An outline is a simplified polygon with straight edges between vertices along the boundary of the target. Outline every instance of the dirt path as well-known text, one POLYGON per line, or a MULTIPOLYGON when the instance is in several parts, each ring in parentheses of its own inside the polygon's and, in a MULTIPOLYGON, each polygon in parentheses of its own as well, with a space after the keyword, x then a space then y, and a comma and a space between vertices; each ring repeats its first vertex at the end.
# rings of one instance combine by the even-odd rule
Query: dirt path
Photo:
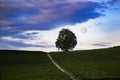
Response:
POLYGON ((47 54, 48 57, 57 68, 68 75, 68 77, 69 75, 71 79, 74 80, 79 80, 77 79, 76 79, 75 75, 68 71, 57 63, 52 57, 50 54, 47 54))

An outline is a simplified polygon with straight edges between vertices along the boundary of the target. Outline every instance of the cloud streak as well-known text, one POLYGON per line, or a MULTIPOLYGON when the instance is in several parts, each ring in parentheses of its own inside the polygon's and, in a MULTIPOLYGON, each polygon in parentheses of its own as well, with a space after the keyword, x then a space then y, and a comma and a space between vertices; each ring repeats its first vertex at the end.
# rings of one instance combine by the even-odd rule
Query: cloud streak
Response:
MULTIPOLYGON (((1 15, 0 19, 0 23, 1 23, 0 27, 5 27, 10 26, 15 27, 17 26, 21 28, 20 26, 27 27, 34 27, 34 29, 46 30, 51 29, 57 25, 68 24, 74 23, 87 21, 87 20, 91 18, 95 18, 100 16, 102 15, 96 12, 95 11, 96 8, 99 8, 100 4, 96 2, 86 1, 81 1, 83 0, 77 1, 79 0, 71 1, 65 0, 61 1, 51 0, 52 1, 47 0, 43 1, 39 0, 20 0, 22 1, 14 0, 10 1, 4 0, 5 1, 1 1, 0 6, 1 11, 0 14, 1 15), (9 23, 12 22, 11 24, 9 23), (86 17, 83 17, 84 16, 86 17)), ((27 30, 29 29, 31 28, 27 28, 27 30)))

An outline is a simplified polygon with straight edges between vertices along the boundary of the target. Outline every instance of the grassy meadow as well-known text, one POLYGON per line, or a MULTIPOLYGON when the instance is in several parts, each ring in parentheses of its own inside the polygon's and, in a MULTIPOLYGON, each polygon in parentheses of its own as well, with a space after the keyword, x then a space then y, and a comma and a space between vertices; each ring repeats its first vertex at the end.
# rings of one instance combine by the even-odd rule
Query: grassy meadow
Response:
MULTIPOLYGON (((76 76, 77 80, 120 80, 120 47, 116 47, 107 49, 87 50, 83 51, 63 52, 53 52, 49 53, 58 64, 59 62, 59 64, 70 72, 71 72, 76 76)), ((71 78, 66 74, 62 72, 58 69, 53 64, 50 60, 45 52, 39 52, 21 51, 16 51, 4 50, 0 50, 0 80, 71 80, 71 78)))
POLYGON ((36 52, 20 51, 0 51, 0 80, 71 80, 66 74, 62 72, 54 66, 52 62, 49 59, 46 54, 47 53, 41 52, 36 52))
POLYGON ((66 52, 60 52, 57 54, 53 53, 51 54, 56 61, 69 71, 73 73, 77 78, 79 80, 79 79, 86 80, 120 80, 120 47, 114 47, 116 48, 104 49, 92 50, 82 51, 66 52))

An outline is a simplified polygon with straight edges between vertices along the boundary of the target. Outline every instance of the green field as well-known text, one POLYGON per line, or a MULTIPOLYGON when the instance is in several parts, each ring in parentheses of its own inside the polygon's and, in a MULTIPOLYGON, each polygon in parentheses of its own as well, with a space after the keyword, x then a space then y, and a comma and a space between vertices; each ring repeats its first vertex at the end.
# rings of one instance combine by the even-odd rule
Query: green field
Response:
POLYGON ((71 80, 66 74, 62 72, 54 66, 50 60, 48 58, 46 54, 47 53, 39 52, 32 52, 16 51, 0 51, 0 80, 71 80))
POLYGON ((115 48, 95 50, 82 51, 66 52, 59 52, 58 54, 54 53, 51 54, 56 61, 69 71, 73 73, 78 79, 79 80, 79 79, 86 80, 120 80, 120 47, 115 47, 115 48))
MULTIPOLYGON (((82 51, 64 52, 53 52, 49 53, 57 63, 63 67, 65 69, 73 74, 77 79, 78 80, 120 80, 120 47, 115 47, 113 48, 106 49, 90 50, 82 51)), ((71 78, 66 74, 62 72, 58 69, 53 64, 50 60, 45 52, 36 52, 24 51, 20 51, 0 50, 0 80, 71 80, 71 78)))

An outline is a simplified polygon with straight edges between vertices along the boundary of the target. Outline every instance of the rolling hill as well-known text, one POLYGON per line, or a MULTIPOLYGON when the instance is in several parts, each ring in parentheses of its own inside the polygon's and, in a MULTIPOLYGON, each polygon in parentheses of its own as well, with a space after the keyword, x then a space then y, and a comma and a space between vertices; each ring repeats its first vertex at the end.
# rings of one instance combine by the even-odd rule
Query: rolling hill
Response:
MULTIPOLYGON (((81 51, 63 52, 51 52, 49 53, 56 62, 64 68, 75 75, 76 76, 76 80, 116 80, 120 80, 120 47, 112 47, 114 48, 103 49, 89 50, 81 51)), ((71 78, 66 74, 62 72, 53 65, 53 64, 47 56, 48 53, 43 52, 25 51, 4 50, 3 50, 0 50, 0 80, 71 80, 71 78)))

